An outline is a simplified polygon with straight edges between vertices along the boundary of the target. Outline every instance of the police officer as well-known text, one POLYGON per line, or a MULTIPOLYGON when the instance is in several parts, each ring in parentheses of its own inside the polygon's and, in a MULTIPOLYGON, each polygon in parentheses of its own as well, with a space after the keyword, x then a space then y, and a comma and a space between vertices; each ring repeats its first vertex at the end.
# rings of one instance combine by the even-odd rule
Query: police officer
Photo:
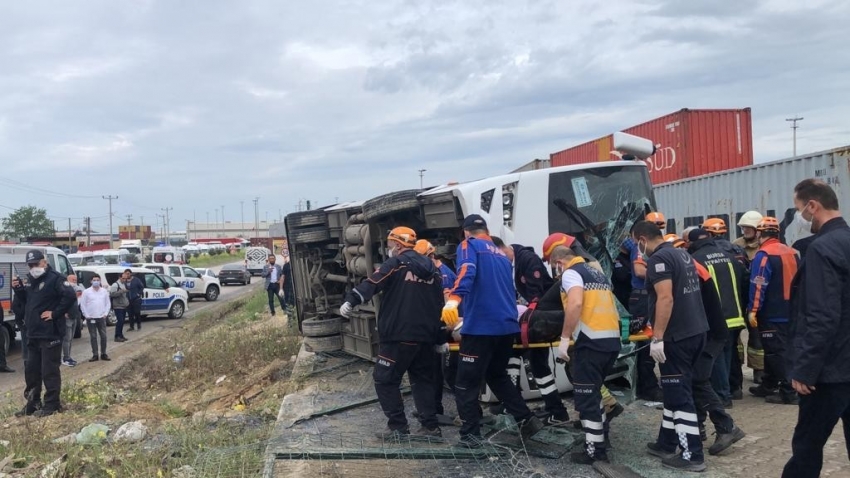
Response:
POLYGON ((564 305, 565 318, 559 345, 559 357, 568 361, 570 340, 575 339, 574 356, 575 360, 572 368, 575 402, 585 434, 585 446, 583 450, 571 454, 571 459, 574 463, 591 464, 595 461, 608 461, 606 445, 608 426, 602 402, 601 388, 605 377, 610 373, 621 347, 619 317, 610 282, 601 272, 589 266, 568 247, 558 245, 551 254, 550 261, 561 274, 561 293, 564 305))
POLYGON ((788 340, 788 324, 791 314, 791 282, 797 271, 799 261, 795 250, 781 243, 778 238, 780 230, 779 222, 774 217, 764 217, 757 226, 757 236, 761 245, 753 260, 750 277, 749 316, 750 325, 758 330, 764 350, 765 375, 760 385, 749 390, 756 397, 765 397, 766 402, 776 404, 798 404, 798 398, 789 381, 784 359, 788 340))
POLYGON ((60 399, 61 385, 60 367, 62 352, 62 340, 66 331, 65 316, 76 301, 75 292, 64 276, 52 269, 41 251, 32 249, 24 256, 29 269, 27 284, 23 284, 19 277, 15 277, 12 282, 16 302, 23 313, 27 334, 27 360, 25 364, 26 404, 17 416, 34 415, 40 417, 52 415, 61 411, 60 399), (44 401, 42 407, 42 383, 44 388, 44 401))
MULTIPOLYGON (((531 247, 527 247, 517 244, 507 245, 499 238, 493 237, 494 244, 501 249, 514 265, 514 280, 518 295, 529 304, 534 304, 553 286, 554 282, 543 262, 531 247)), ((534 348, 526 350, 535 384, 543 397, 547 414, 542 420, 545 426, 565 426, 569 424, 569 415, 560 397, 555 380, 555 376, 549 363, 550 348, 534 348)), ((509 360, 509 376, 514 371, 518 380, 521 362, 521 351, 509 360)))
POLYGON ((745 316, 749 281, 746 269, 732 254, 720 248, 716 243, 717 239, 704 229, 695 229, 689 233, 689 253, 708 270, 721 301, 722 313, 727 325, 728 339, 721 353, 717 356, 711 378, 713 387, 727 408, 732 406, 733 393, 737 398, 742 394, 741 389, 743 381, 742 372, 742 365, 738 359, 737 346, 741 332, 745 327, 745 316))
POLYGON ((354 307, 371 300, 374 295, 383 292, 377 321, 379 341, 378 357, 373 374, 376 391, 383 411, 388 419, 387 430, 376 435, 383 439, 394 439, 410 433, 399 388, 404 374, 408 372, 415 404, 422 426, 417 434, 437 437, 442 435, 437 423, 434 396, 435 342, 445 346, 445 339, 439 340, 441 308, 444 302, 440 275, 432 261, 413 250, 416 240, 416 233, 408 227, 395 227, 387 236, 387 259, 375 273, 347 294, 345 303, 340 307, 340 314, 349 318, 354 307))
POLYGON ((516 335, 520 332, 517 317, 516 295, 510 262, 505 255, 491 240, 486 222, 480 215, 474 214, 465 218, 463 224, 465 239, 457 248, 458 279, 451 290, 442 315, 443 321, 452 328, 458 323, 457 307, 463 302, 464 318, 455 390, 458 412, 462 422, 459 445, 472 448, 481 447, 480 422, 478 399, 481 382, 485 381, 516 421, 523 439, 528 439, 544 427, 528 408, 519 391, 511 382, 506 370, 516 335))
POLYGON ((641 254, 648 257, 646 266, 649 289, 649 315, 653 328, 653 336, 650 347, 650 353, 660 366, 664 405, 663 420, 657 440, 647 445, 649 454, 660 457, 664 466, 685 471, 702 471, 706 469, 692 389, 695 366, 704 347, 708 325, 700 290, 700 282, 693 259, 687 252, 665 241, 657 225, 641 220, 632 227, 632 237, 641 254), (675 453, 678 447, 682 447, 682 453, 675 453))

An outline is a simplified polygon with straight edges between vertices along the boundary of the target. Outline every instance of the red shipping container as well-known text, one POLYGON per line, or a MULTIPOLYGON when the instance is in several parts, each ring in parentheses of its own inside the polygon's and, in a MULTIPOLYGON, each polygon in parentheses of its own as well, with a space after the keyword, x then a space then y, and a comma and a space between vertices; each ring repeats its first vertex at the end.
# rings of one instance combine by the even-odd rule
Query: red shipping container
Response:
MULTIPOLYGON (((719 110, 692 110, 686 109, 622 130, 624 132, 651 140, 656 146, 658 152, 647 160, 652 184, 659 184, 746 166, 753 165, 752 125, 750 108, 719 110)), ((600 161, 619 160, 619 156, 613 149, 611 134, 603 137, 550 155, 552 167, 600 161)))

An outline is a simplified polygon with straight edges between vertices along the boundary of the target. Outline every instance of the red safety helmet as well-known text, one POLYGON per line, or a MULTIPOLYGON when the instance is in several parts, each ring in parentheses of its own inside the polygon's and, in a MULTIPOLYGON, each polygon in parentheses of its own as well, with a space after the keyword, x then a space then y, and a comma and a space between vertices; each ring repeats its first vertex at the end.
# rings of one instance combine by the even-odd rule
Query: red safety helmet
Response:
POLYGON ((562 233, 553 233, 544 240, 543 247, 543 260, 548 262, 549 258, 556 247, 560 246, 571 247, 575 241, 575 237, 562 233))

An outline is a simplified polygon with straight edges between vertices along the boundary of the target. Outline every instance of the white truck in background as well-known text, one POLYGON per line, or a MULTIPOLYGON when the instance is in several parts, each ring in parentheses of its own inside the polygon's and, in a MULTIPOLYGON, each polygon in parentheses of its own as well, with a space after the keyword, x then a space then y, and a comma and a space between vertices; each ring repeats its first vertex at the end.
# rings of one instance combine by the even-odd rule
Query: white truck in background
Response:
POLYGON ((17 276, 25 279, 28 273, 25 257, 27 251, 34 249, 41 251, 52 268, 64 276, 75 273, 65 253, 60 249, 53 247, 22 245, 0 246, 0 345, 8 352, 16 337, 17 328, 14 315, 12 311, 13 293, 11 285, 12 279, 17 276))

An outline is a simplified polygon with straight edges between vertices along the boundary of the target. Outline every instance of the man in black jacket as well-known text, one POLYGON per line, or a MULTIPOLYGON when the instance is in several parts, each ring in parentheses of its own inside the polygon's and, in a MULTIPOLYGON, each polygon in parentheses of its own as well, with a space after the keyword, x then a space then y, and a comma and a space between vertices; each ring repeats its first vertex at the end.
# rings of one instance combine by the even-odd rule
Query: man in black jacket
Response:
POLYGON ((62 351, 62 340, 66 330, 64 317, 76 301, 75 292, 63 276, 50 267, 42 252, 37 250, 29 250, 25 259, 29 268, 28 281, 25 286, 18 277, 13 278, 12 285, 19 310, 23 310, 26 329, 28 358, 25 364, 25 376, 26 384, 25 395, 27 402, 23 410, 17 415, 49 416, 61 410, 60 402, 61 382, 60 367, 62 351), (42 382, 45 390, 43 408, 41 404, 42 382))
POLYGON ((712 385, 726 407, 731 407, 733 395, 742 398, 742 387, 743 383, 742 366, 737 355, 737 346, 740 334, 745 327, 745 315, 748 299, 749 278, 743 265, 734 255, 718 246, 717 239, 704 229, 698 228, 689 233, 688 241, 690 254, 705 267, 711 275, 714 286, 720 298, 723 318, 725 319, 728 331, 728 339, 721 353, 717 356, 711 376, 712 385))
POLYGON ((804 220, 810 220, 816 237, 808 247, 806 257, 792 283, 790 337, 790 377, 794 390, 800 395, 798 420, 792 442, 793 455, 786 465, 782 476, 788 478, 819 477, 823 462, 823 448, 839 419, 843 420, 846 443, 850 454, 850 337, 850 229, 838 209, 838 199, 831 187, 821 180, 807 179, 796 185, 794 201, 804 220))
MULTIPOLYGON (((495 245, 501 249, 514 265, 515 285, 518 293, 529 305, 537 302, 555 283, 540 257, 535 253, 533 248, 517 244, 507 245, 499 238, 493 235, 492 239, 495 245)), ((569 415, 560 397, 555 380, 555 375, 549 363, 550 353, 550 348, 536 348, 526 350, 534 381, 543 398, 547 415, 542 420, 545 426, 567 426, 569 422, 569 415)), ((509 360, 508 373, 512 379, 516 379, 518 384, 521 362, 522 351, 515 351, 515 355, 509 360)))
POLYGON ((435 343, 442 351, 447 349, 445 336, 441 332, 441 318, 444 301, 441 275, 431 260, 415 251, 416 235, 412 228, 396 227, 388 234, 387 243, 389 259, 383 263, 378 271, 347 294, 346 301, 340 308, 341 316, 350 317, 353 307, 371 300, 374 295, 382 292, 377 324, 380 343, 377 362, 373 374, 377 396, 388 421, 388 429, 377 434, 381 439, 393 439, 410 434, 399 387, 406 371, 409 376, 414 400, 422 427, 416 434, 437 437, 442 435, 437 423, 434 387, 435 343))

